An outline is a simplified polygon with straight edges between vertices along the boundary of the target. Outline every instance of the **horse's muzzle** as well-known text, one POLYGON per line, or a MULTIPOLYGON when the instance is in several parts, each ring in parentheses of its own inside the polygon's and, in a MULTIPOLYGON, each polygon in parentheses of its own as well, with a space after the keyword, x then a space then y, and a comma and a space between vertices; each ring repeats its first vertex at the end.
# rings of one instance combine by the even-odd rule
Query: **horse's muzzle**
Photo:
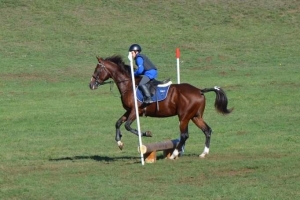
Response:
POLYGON ((99 84, 96 83, 98 82, 93 82, 95 83, 90 83, 89 86, 91 90, 93 90, 97 89, 99 84))

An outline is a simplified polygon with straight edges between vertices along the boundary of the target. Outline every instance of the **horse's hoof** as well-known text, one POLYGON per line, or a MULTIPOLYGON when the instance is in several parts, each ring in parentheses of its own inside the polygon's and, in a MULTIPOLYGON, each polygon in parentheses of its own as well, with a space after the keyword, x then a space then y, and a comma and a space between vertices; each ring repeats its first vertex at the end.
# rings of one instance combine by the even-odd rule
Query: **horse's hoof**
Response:
POLYGON ((201 153, 203 154, 199 155, 199 158, 205 158, 206 154, 205 153, 201 153))
POLYGON ((169 160, 177 160, 179 158, 177 157, 171 157, 170 155, 169 160))
POLYGON ((179 151, 176 149, 175 149, 172 154, 169 158, 169 159, 173 160, 178 159, 179 151))
POLYGON ((125 144, 120 141, 118 141, 118 146, 120 150, 122 150, 124 146, 124 145, 125 144))
POLYGON ((152 135, 151 131, 146 131, 145 134, 146 137, 152 137, 152 135))

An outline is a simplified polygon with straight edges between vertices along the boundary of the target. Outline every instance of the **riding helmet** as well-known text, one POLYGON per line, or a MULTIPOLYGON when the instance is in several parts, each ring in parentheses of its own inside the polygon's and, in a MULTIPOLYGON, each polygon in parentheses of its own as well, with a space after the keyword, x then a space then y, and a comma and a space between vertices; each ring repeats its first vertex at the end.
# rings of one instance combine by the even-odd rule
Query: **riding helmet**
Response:
POLYGON ((140 45, 138 44, 132 44, 129 48, 129 52, 132 51, 136 51, 141 52, 142 50, 140 45))

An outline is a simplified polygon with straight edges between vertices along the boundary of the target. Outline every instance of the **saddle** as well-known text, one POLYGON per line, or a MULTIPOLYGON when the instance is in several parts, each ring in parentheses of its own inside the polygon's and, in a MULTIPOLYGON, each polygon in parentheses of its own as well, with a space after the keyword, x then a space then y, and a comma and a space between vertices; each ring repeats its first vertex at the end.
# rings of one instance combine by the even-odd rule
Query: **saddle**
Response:
MULTIPOLYGON (((159 81, 155 79, 154 79, 145 84, 148 89, 149 89, 151 96, 152 101, 156 102, 161 101, 163 101, 167 96, 169 89, 169 88, 172 83, 170 80, 171 79, 162 80, 164 81, 159 81)), ((143 94, 137 87, 137 97, 138 101, 143 102, 143 94)))
POLYGON ((157 87, 161 86, 162 87, 172 84, 172 81, 171 83, 170 78, 164 80, 162 81, 158 81, 160 80, 153 79, 146 84, 146 85, 149 90, 151 94, 151 96, 154 96, 156 92, 157 87))

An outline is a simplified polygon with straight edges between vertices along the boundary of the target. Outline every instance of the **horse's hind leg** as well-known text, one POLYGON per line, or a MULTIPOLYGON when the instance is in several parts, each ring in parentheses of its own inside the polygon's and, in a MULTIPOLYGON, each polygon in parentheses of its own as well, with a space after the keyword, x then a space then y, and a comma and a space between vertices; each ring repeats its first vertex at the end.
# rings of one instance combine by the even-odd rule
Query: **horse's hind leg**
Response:
POLYGON ((199 115, 198 117, 196 117, 192 118, 192 120, 196 125, 198 127, 202 130, 204 134, 206 139, 205 142, 205 146, 203 151, 199 156, 199 157, 204 158, 205 158, 205 156, 209 154, 210 142, 212 131, 212 130, 204 121, 199 115))
POLYGON ((179 153, 179 151, 182 151, 183 146, 184 146, 187 139, 189 138, 188 127, 189 120, 183 120, 181 121, 180 122, 180 142, 178 144, 170 157, 170 159, 174 159, 178 157, 179 153))

